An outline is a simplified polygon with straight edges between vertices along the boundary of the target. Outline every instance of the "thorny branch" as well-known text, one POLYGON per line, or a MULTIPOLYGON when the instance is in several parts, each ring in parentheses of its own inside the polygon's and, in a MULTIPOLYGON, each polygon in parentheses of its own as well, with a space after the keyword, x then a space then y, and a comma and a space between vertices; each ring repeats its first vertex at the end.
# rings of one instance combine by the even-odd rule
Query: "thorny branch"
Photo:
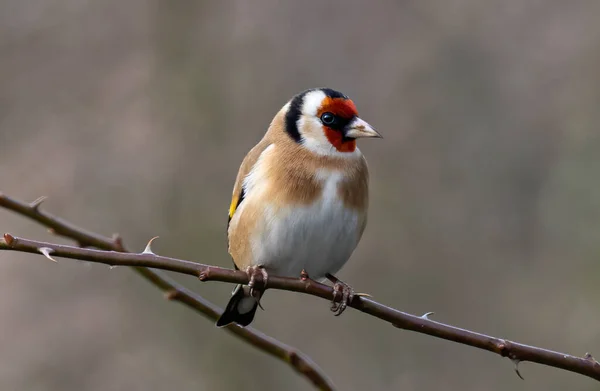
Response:
MULTIPOLYGON (((94 247, 102 250, 106 253, 128 253, 120 236, 116 235, 111 238, 87 231, 44 211, 39 208, 45 197, 40 197, 31 203, 27 203, 10 198, 0 192, 0 206, 29 218, 48 228, 51 233, 74 240, 82 247, 94 247)), ((305 377, 321 390, 334 390, 335 386, 322 369, 303 353, 294 348, 266 335, 251 327, 244 328, 234 324, 229 324, 225 329, 251 345, 289 364, 292 368, 305 377)), ((169 300, 177 301, 194 309, 209 319, 216 321, 222 312, 222 309, 176 282, 158 270, 154 270, 139 265, 133 269, 165 293, 165 297, 169 300)), ((46 245, 39 249, 40 253, 53 260, 53 255, 52 245, 46 245)), ((0 239, 0 249, 11 249, 6 247, 8 241, 0 239)))
MULTIPOLYGON (((430 312, 420 316, 408 314, 386 306, 363 296, 355 296, 349 306, 390 323, 396 327, 425 334, 489 351, 510 359, 515 365, 515 370, 519 376, 518 363, 527 361, 558 368, 578 373, 600 381, 600 364, 588 353, 581 357, 548 350, 482 334, 434 321, 429 318, 430 312)), ((242 271, 238 271, 157 255, 152 252, 149 243, 144 252, 137 254, 112 252, 47 243, 20 238, 5 233, 4 241, 0 241, 0 249, 34 253, 41 253, 47 257, 62 257, 114 265, 155 268, 177 272, 198 277, 202 281, 216 281, 247 284, 249 282, 248 275, 242 271)), ((304 293, 330 300, 334 297, 332 287, 308 279, 306 280, 273 276, 269 276, 268 289, 285 290, 304 293)), ((0 207, 4 204, 0 197, 0 207)))

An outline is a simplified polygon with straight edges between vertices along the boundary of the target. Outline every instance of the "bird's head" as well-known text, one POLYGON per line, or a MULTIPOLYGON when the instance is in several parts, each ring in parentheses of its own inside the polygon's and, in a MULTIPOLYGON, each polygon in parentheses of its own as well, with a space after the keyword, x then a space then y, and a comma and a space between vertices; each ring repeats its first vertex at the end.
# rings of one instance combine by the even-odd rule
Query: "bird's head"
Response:
POLYGON ((373 127, 359 117, 354 103, 345 95, 337 91, 327 88, 319 88, 305 91, 292 98, 282 109, 285 113, 285 130, 292 139, 317 154, 324 155, 344 156, 353 155, 356 149, 356 138, 378 138, 382 137, 373 127))

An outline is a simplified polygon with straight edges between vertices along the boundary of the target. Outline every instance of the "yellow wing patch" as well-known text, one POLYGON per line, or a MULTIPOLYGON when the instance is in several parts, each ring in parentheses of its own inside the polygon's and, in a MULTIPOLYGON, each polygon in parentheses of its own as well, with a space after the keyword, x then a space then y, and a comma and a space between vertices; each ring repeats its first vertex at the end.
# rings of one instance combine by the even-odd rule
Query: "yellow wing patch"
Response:
POLYGON ((230 222, 237 208, 241 203, 244 199, 245 195, 245 191, 243 187, 242 188, 241 193, 239 196, 235 195, 233 196, 232 201, 230 205, 229 212, 229 219, 228 219, 230 222))
POLYGON ((230 220, 233 216, 236 210, 238 205, 238 201, 239 197, 237 196, 233 196, 232 201, 230 205, 229 212, 229 218, 230 220))

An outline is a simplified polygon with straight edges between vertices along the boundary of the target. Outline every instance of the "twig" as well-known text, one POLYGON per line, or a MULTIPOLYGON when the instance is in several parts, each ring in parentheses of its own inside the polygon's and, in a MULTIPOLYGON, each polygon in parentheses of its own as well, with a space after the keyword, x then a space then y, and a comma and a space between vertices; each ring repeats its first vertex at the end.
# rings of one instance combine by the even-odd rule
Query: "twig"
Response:
MULTIPOLYGON (((578 357, 493 337, 433 321, 428 318, 429 312, 423 316, 411 315, 386 306, 363 296, 356 296, 349 306, 358 310, 389 322, 396 327, 421 333, 456 342, 496 353, 515 362, 530 361, 578 373, 600 380, 600 363, 585 357, 578 357)), ((20 238, 5 233, 4 242, 0 242, 0 248, 24 252, 40 253, 40 247, 52 250, 52 256, 76 259, 112 265, 156 268, 196 276, 202 281, 216 281, 245 284, 249 282, 248 275, 243 271, 227 269, 158 255, 148 251, 139 254, 111 252, 47 243, 20 238)), ((332 287, 314 281, 282 277, 271 275, 269 279, 269 289, 285 290, 304 293, 330 300, 334 297, 332 287)))
MULTIPOLYGON (((396 327, 425 334, 496 353, 503 357, 508 357, 515 365, 516 372, 520 376, 517 365, 521 362, 527 361, 558 368, 578 373, 600 381, 600 364, 588 353, 583 357, 579 357, 522 344, 499 338, 493 337, 433 321, 428 317, 433 313, 427 313, 422 316, 411 315, 386 306, 366 297, 357 295, 349 305, 355 309, 389 322, 396 327)), ((247 284, 250 280, 245 272, 232 270, 153 254, 148 246, 144 252, 137 254, 95 250, 41 242, 16 237, 5 233, 4 240, 0 240, 0 249, 34 253, 41 253, 40 248, 44 248, 46 252, 50 251, 53 257, 71 258, 113 265, 156 268, 196 276, 202 281, 217 281, 247 284)), ((275 289, 299 292, 330 300, 334 297, 332 288, 309 279, 277 277, 272 274, 269 278, 269 289, 275 289)), ((83 237, 79 237, 78 241, 84 245, 89 242, 83 237)), ((0 195, 0 206, 6 205, 0 195)))
MULTIPOLYGON (((127 251, 120 236, 115 235, 112 239, 80 228, 62 219, 40 210, 40 204, 46 199, 42 196, 30 204, 16 200, 0 193, 0 206, 29 218, 49 228, 52 233, 74 240, 82 247, 94 247, 108 251, 112 254, 123 253, 127 251)), ((239 338, 261 350, 287 363, 296 371, 305 377, 321 390, 334 390, 335 386, 325 373, 308 356, 294 348, 266 335, 251 327, 244 328, 235 324, 231 324, 225 329, 239 338)), ((134 267, 135 271, 164 292, 167 299, 180 302, 196 310, 209 319, 216 321, 222 312, 220 308, 202 297, 186 288, 159 271, 140 266, 134 267)), ((38 248, 36 252, 41 253, 52 260, 50 254, 60 256, 54 253, 55 249, 51 245, 38 248)), ((7 240, 0 240, 0 249, 6 249, 7 240)))

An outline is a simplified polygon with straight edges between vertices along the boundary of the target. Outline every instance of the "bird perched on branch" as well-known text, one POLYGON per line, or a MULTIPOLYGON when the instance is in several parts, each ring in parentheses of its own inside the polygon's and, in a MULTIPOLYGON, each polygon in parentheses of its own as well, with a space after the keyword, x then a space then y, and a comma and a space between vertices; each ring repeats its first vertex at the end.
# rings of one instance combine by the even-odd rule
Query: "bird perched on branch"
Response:
POLYGON ((268 274, 318 280, 328 279, 334 283, 334 299, 331 310, 340 315, 354 296, 353 289, 333 276, 348 260, 362 236, 367 220, 369 174, 366 161, 356 144, 357 138, 381 138, 380 134, 359 117, 353 101, 340 92, 325 87, 305 91, 295 96, 276 114, 263 138, 246 156, 241 165, 234 186, 227 229, 229 250, 236 268, 248 272, 249 286, 236 285, 226 309, 217 322, 218 327, 234 322, 245 327, 252 322, 262 294, 268 283, 268 274))

